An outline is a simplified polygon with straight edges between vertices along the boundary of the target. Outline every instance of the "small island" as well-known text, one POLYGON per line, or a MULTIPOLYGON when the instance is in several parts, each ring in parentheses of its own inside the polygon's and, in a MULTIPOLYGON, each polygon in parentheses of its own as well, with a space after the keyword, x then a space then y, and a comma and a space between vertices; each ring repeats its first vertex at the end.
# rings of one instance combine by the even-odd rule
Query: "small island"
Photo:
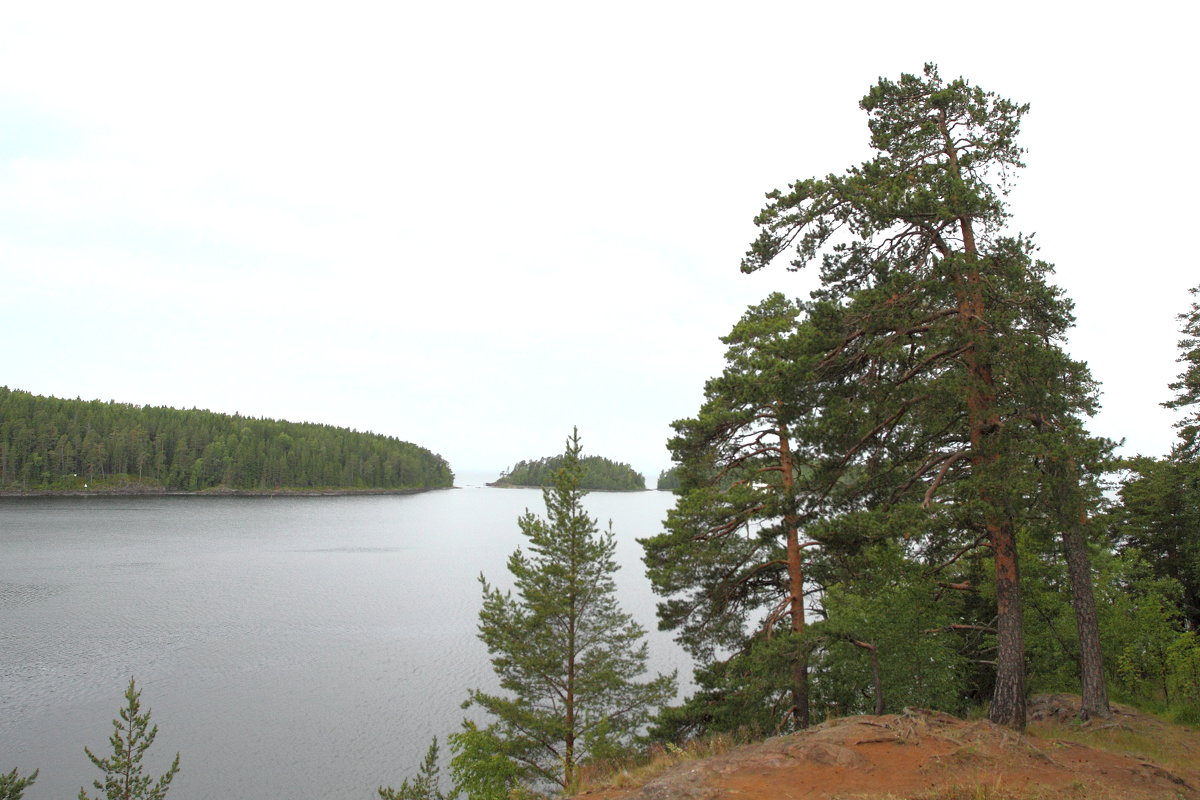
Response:
POLYGON ((676 465, 672 467, 661 471, 658 477, 656 485, 656 489, 660 491, 675 491, 681 487, 681 479, 680 466, 676 465))
MULTIPOLYGON (((629 464, 616 462, 599 456, 587 456, 580 459, 583 471, 580 487, 587 491, 644 491, 646 487, 644 476, 634 470, 629 464)), ((554 479, 562 465, 563 456, 558 455, 529 461, 522 460, 503 472, 497 480, 487 485, 494 487, 545 487, 553 485, 554 479)))

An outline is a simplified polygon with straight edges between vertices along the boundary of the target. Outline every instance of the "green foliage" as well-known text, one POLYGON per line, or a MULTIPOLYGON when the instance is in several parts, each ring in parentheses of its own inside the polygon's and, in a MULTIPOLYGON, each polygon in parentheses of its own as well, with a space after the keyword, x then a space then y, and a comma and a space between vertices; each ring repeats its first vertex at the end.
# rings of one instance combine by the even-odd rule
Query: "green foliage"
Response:
POLYGON ((873 548, 868 557, 871 570, 861 572, 859 578, 828 586, 823 604, 827 618, 813 625, 809 636, 814 640, 814 655, 810 666, 815 704, 833 715, 874 713, 878 697, 873 673, 877 666, 884 713, 894 713, 907 706, 920 706, 961 713, 967 708, 972 674, 968 657, 987 634, 977 629, 962 627, 964 611, 959 597, 938 598, 934 584, 922 575, 922 565, 905 558, 898 547, 884 544, 873 548))
POLYGON ((1136 550, 1144 556, 1156 576, 1173 580, 1181 586, 1180 610, 1193 628, 1200 628, 1200 538, 1194 534, 1200 527, 1200 463, 1185 458, 1178 451, 1172 458, 1159 460, 1139 456, 1124 464, 1130 470, 1119 491, 1121 502, 1111 515, 1112 531, 1118 547, 1123 550, 1136 550))
POLYGON ((518 760, 521 751, 500 737, 500 726, 494 725, 481 729, 473 722, 467 719, 460 731, 450 735, 450 745, 454 755, 451 761, 451 772, 456 789, 470 800, 515 800, 533 794, 521 785, 524 774, 518 760))
POLYGON ((1080 678, 1078 661, 1079 645, 1067 583, 1066 566, 1048 541, 1045 549, 1027 547, 1022 554, 1020 567, 1025 590, 1024 616, 1026 636, 1026 653, 1031 693, 1078 692, 1080 678))
MULTIPOLYGON (((179 757, 177 753, 168 771, 156 780, 143 772, 142 759, 157 735, 157 726, 150 726, 150 710, 140 713, 140 694, 132 677, 125 693, 126 705, 119 711, 119 719, 113 720, 114 731, 109 740, 113 754, 105 758, 98 757, 85 747, 85 752, 92 763, 104 773, 104 781, 94 780, 93 787, 104 794, 96 796, 105 800, 162 800, 179 770, 179 757)), ((93 800, 81 787, 77 800, 93 800)))
POLYGON ((339 488, 366 489, 426 489, 452 486, 453 474, 443 458, 425 449, 395 438, 310 423, 295 423, 190 410, 43 397, 0 387, 0 489, 34 490, 122 489, 129 488, 199 491, 218 488, 249 490, 339 488))
MULTIPOLYGON (((1176 381, 1168 385, 1176 394, 1175 398, 1162 404, 1169 408, 1191 411, 1175 425, 1179 431, 1179 441, 1176 452, 1178 458, 1194 462, 1200 455, 1200 302, 1193 301, 1189 311, 1179 315, 1183 337, 1178 344, 1180 352, 1178 359, 1185 367, 1176 381)), ((1200 286, 1189 290, 1193 296, 1200 296, 1200 286)))
POLYGON ((951 627, 961 624, 964 612, 959 596, 938 599, 930 581, 921 579, 921 564, 907 560, 898 548, 884 543, 859 556, 855 578, 843 573, 844 582, 826 586, 821 606, 823 618, 810 623, 801 635, 783 629, 750 637, 731 657, 706 662, 695 671, 698 690, 681 705, 664 710, 656 719, 650 735, 677 743, 715 733, 750 732, 760 736, 777 734, 784 726, 785 713, 792 700, 794 664, 806 662, 814 724, 827 717, 883 711, 889 714, 911 704, 961 713, 972 704, 971 685, 979 678, 970 661, 989 643, 985 630, 951 627))
POLYGON ((0 800, 21 800, 25 790, 34 783, 38 774, 38 770, 23 778, 19 776, 15 768, 7 774, 0 773, 0 800))
POLYGON ((673 422, 676 435, 669 443, 680 485, 663 533, 641 540, 647 572, 656 592, 666 598, 659 606, 660 626, 677 632, 677 639, 700 661, 711 660, 717 650, 738 650, 746 643, 748 620, 761 615, 760 626, 774 627, 783 617, 768 620, 771 608, 790 597, 785 540, 788 524, 796 525, 797 475, 790 462, 786 479, 782 464, 788 450, 789 431, 800 413, 798 404, 781 402, 780 398, 795 398, 802 366, 795 360, 802 345, 795 328, 799 311, 795 304, 778 294, 749 309, 723 340, 727 345, 725 372, 706 383, 705 402, 696 417, 673 422))
POLYGON ((791 666, 809 647, 804 639, 784 630, 770 637, 760 636, 749 639, 742 649, 727 658, 702 663, 695 669, 693 681, 697 689, 680 704, 662 709, 655 717, 648 732, 648 738, 680 745, 716 734, 731 733, 741 737, 760 738, 778 733, 788 717, 787 711, 792 702, 791 666))
POLYGON ((1166 648, 1167 680, 1169 695, 1175 704, 1200 710, 1200 635, 1195 631, 1186 631, 1179 636, 1166 648))
POLYGON ((1098 602, 1101 630, 1107 656, 1106 669, 1114 677, 1121 696, 1131 702, 1157 707, 1171 714, 1193 707, 1197 683, 1196 640, 1194 632, 1184 631, 1179 610, 1180 586, 1173 579, 1156 576, 1152 565, 1135 550, 1127 549, 1118 555, 1099 559, 1098 602))
MULTIPOLYGON (((1164 406, 1189 412, 1177 423, 1178 439, 1169 457, 1161 460, 1144 457, 1131 459, 1123 465, 1130 471, 1120 487, 1121 504, 1111 516, 1113 536, 1119 548, 1137 550, 1145 556, 1157 576, 1174 580, 1181 587, 1180 608, 1187 626, 1193 630, 1200 629, 1200 539, 1195 533, 1200 527, 1200 448, 1197 438, 1200 427, 1200 303, 1193 302, 1190 311, 1180 316, 1184 338, 1179 342, 1180 360, 1186 367, 1177 380, 1168 385, 1177 395, 1164 406)), ((1193 297, 1200 289, 1192 289, 1193 297)))
POLYGON ((634 680, 645 671, 647 653, 643 629, 619 609, 615 596, 615 541, 611 530, 602 534, 583 510, 582 465, 578 433, 570 436, 553 488, 544 490, 545 519, 528 512, 517 521, 529 549, 515 551, 507 561, 516 592, 502 592, 482 578, 483 602, 478 635, 487 647, 504 695, 472 690, 467 704, 479 707, 493 720, 482 730, 469 725, 451 740, 456 752, 456 773, 486 797, 516 777, 524 787, 570 786, 580 760, 628 742, 655 708, 675 694, 674 677, 661 675, 644 683, 634 680), (480 782, 481 765, 510 762, 497 776, 499 783, 480 782))
POLYGON ((1124 638, 1124 645, 1117 655, 1117 673, 1126 689, 1132 693, 1161 693, 1161 698, 1169 700, 1168 665, 1166 659, 1166 654, 1178 632, 1169 624, 1170 601, 1161 593, 1146 593, 1137 598, 1131 609, 1129 635, 1124 638))
POLYGON ((681 478, 678 466, 663 470, 659 474, 656 484, 656 489, 660 491, 675 491, 681 488, 681 478))
POLYGON ((1022 163, 1016 137, 1027 108, 959 80, 943 80, 931 64, 920 74, 880 80, 860 102, 868 115, 874 158, 839 175, 801 180, 772 193, 756 220, 761 232, 742 262, 743 271, 758 271, 791 249, 793 270, 818 260, 823 284, 806 310, 823 352, 813 377, 825 388, 819 395, 826 426, 843 432, 842 444, 823 442, 824 455, 839 455, 852 492, 829 507, 832 513, 884 523, 884 536, 909 536, 890 509, 921 507, 929 513, 915 544, 936 570, 935 556, 951 556, 985 537, 993 558, 998 647, 992 720, 1019 727, 1024 723, 1024 660, 1017 534, 1048 511, 1036 507, 1037 498, 1074 478, 1094 448, 1081 431, 1080 416, 1094 412, 1096 390, 1085 365, 1068 359, 1061 346, 1072 319, 1070 302, 1048 281, 1052 266, 1035 258, 1032 240, 1006 233, 1008 178, 1022 163))
POLYGON ((439 750, 436 736, 432 741, 416 777, 412 780, 404 779, 398 790, 388 787, 381 787, 377 790, 381 800, 447 800, 447 796, 441 792, 439 779, 440 769, 438 764, 439 750))
MULTIPOLYGON (((581 458, 582 474, 580 480, 580 488, 586 491, 628 491, 645 490, 645 478, 628 464, 616 462, 599 456, 588 456, 581 458)), ((532 461, 521 461, 503 473, 493 485, 500 486, 549 487, 554 486, 558 474, 564 465, 564 456, 556 455, 532 461)))

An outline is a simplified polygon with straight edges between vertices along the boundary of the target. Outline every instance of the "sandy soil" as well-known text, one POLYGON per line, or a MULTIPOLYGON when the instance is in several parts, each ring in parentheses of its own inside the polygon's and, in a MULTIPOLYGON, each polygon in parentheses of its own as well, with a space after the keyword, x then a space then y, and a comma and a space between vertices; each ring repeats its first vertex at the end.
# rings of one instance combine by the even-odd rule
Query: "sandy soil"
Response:
POLYGON ((1048 800, 1052 798, 1085 798, 1089 800, 1200 798, 1200 734, 1120 706, 1113 720, 1074 721, 1079 699, 1068 694, 1037 697, 1030 707, 1031 734, 1022 735, 984 721, 968 722, 937 712, 909 708, 897 715, 854 717, 832 720, 807 731, 740 747, 712 758, 679 762, 638 786, 635 777, 618 780, 632 785, 596 788, 576 796, 581 800, 709 800, 720 798, 760 798, 808 800, 887 800, 1048 800), (1164 742, 1162 764, 1134 754, 1112 752, 1054 736, 1055 732, 1073 737, 1106 736, 1108 730, 1139 742, 1164 742))

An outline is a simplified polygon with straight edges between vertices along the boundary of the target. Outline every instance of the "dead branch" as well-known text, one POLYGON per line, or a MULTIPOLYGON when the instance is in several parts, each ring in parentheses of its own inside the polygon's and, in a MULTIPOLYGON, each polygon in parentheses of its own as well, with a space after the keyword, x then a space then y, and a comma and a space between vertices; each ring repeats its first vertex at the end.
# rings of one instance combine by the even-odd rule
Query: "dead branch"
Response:
POLYGON ((987 533, 977 538, 976 541, 958 551, 958 552, 947 561, 930 570, 926 573, 926 577, 936 574, 947 567, 951 565, 968 553, 975 549, 988 545, 987 538, 987 533))
POLYGON ((970 344, 946 349, 927 357, 904 373, 895 383, 895 385, 902 385, 917 375, 926 367, 932 363, 943 358, 956 356, 972 349, 973 345, 970 344))
POLYGON ((975 631, 995 634, 999 632, 995 628, 984 626, 965 624, 952 624, 944 627, 927 629, 921 632, 929 634, 935 633, 959 631, 975 631))
POLYGON ((922 507, 926 509, 930 508, 933 496, 942 483, 951 466, 970 451, 958 451, 950 456, 945 462, 926 492, 922 502, 922 507))

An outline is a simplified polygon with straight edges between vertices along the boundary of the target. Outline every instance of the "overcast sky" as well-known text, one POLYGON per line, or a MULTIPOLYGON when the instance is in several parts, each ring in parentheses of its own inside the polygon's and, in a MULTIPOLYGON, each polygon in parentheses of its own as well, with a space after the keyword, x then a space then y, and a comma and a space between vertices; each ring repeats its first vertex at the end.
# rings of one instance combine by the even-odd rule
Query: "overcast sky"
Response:
POLYGON ((816 275, 775 269, 745 277, 737 270, 765 192, 799 178, 836 172, 868 158, 865 118, 856 103, 878 77, 919 71, 924 62, 1032 107, 1021 140, 1029 152, 1012 201, 1016 228, 1035 236, 1079 316, 1069 347, 1104 386, 1104 408, 1092 430, 1127 442, 1127 452, 1165 453, 1173 437, 1166 385, 1178 372, 1176 319, 1200 279, 1194 239, 1198 206, 1195 16, 1181 3, 1149 2, 1057 12, 1053 3, 960 4, 944 10, 916 3, 807 3, 505 2, 38 2, 6 3, 0 31, 0 385, 49 395, 184 407, 338 425, 396 436, 440 452, 459 473, 559 452, 572 424, 580 427, 586 452, 632 463, 650 481, 668 464, 669 422, 698 410, 704 381, 723 367, 719 341, 748 306, 775 290, 806 297, 816 275))

